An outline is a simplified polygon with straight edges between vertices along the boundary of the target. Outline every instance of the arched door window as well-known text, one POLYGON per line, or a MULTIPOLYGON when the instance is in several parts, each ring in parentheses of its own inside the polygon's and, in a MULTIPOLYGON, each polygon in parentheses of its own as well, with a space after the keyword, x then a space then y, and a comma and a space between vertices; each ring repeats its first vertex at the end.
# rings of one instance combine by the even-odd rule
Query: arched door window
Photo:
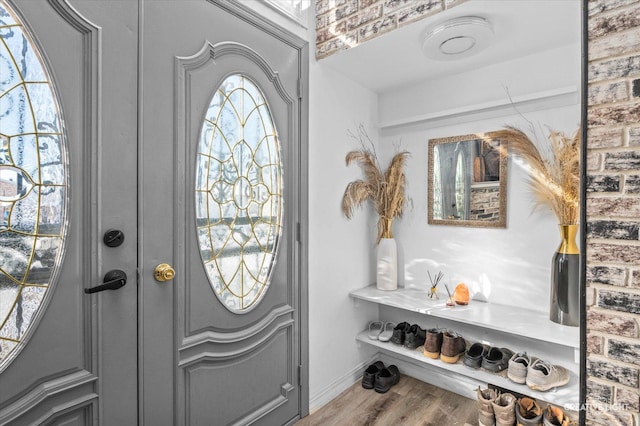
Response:
POLYGON ((247 312, 258 304, 269 286, 271 273, 276 259, 278 241, 281 236, 283 204, 282 167, 276 129, 265 96, 257 85, 247 76, 235 74, 225 79, 215 93, 211 101, 202 127, 197 153, 195 200, 196 204, 196 222, 200 252, 213 291, 226 308, 235 313, 247 312))
POLYGON ((66 149, 59 104, 42 56, 17 15, 4 2, 0 4, 0 370, 7 366, 27 342, 30 330, 34 329, 52 290, 61 262, 66 231, 68 194, 66 149))

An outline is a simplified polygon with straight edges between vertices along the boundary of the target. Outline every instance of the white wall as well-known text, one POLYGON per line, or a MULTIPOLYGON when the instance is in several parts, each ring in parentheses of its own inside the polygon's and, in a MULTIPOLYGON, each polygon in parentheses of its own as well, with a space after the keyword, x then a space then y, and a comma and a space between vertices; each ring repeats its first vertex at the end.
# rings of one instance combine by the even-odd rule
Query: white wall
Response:
POLYGON ((460 281, 464 282, 473 290, 483 290, 492 302, 514 305, 548 313, 551 259, 560 242, 557 220, 548 210, 532 213, 533 199, 526 183, 526 175, 517 162, 510 159, 507 194, 507 229, 470 228, 427 224, 427 151, 429 139, 497 130, 507 125, 513 125, 526 131, 533 123, 537 128, 539 137, 546 137, 548 127, 572 135, 580 125, 579 90, 580 86, 579 47, 573 46, 457 75, 379 96, 380 123, 400 122, 403 117, 418 117, 422 115, 444 113, 461 108, 473 110, 473 106, 506 101, 505 107, 483 113, 480 119, 472 112, 449 119, 411 122, 381 129, 381 151, 390 156, 398 143, 413 154, 407 168, 410 195, 415 207, 393 226, 404 266, 404 276, 399 280, 409 286, 428 286, 427 270, 434 274, 441 270, 452 287, 460 281), (537 93, 549 93, 569 86, 574 87, 577 93, 550 100, 545 99, 521 105, 517 112, 510 104, 504 87, 509 87, 513 99, 537 93))
POLYGON ((310 70, 309 159, 309 297, 310 409, 317 408, 335 397, 362 376, 362 369, 373 354, 368 348, 359 348, 355 340, 356 334, 366 328, 368 321, 377 317, 377 307, 372 305, 355 309, 349 295, 349 291, 372 284, 373 280, 373 259, 375 248, 375 219, 368 208, 358 211, 350 222, 341 213, 341 199, 347 183, 361 177, 361 170, 355 165, 345 166, 345 157, 348 151, 358 148, 358 144, 346 134, 360 123, 372 129, 372 137, 376 138, 377 95, 317 62, 311 52, 310 70))
POLYGON ((514 303, 538 310, 548 310, 550 261, 559 241, 556 219, 548 213, 530 214, 531 199, 521 170, 510 160, 508 187, 508 223, 506 229, 485 229, 427 225, 427 139, 496 130, 506 124, 524 127, 526 123, 511 107, 453 115, 445 119, 411 122, 411 118, 467 109, 471 106, 509 102, 505 87, 516 101, 535 93, 546 92, 573 86, 577 92, 573 103, 566 96, 520 105, 520 110, 533 123, 572 133, 579 123, 579 47, 575 46, 546 53, 543 57, 530 57, 432 81, 378 95, 317 62, 314 57, 315 19, 313 11, 309 11, 307 30, 253 0, 239 0, 296 34, 310 40, 309 123, 309 365, 310 410, 322 406, 360 378, 374 351, 356 344, 355 336, 378 316, 378 307, 361 302, 356 307, 349 296, 349 291, 374 283, 375 229, 376 217, 368 207, 347 222, 340 209, 340 202, 347 183, 362 176, 356 165, 346 167, 344 159, 347 152, 359 146, 346 133, 361 123, 368 127, 383 161, 391 157, 395 142, 412 153, 407 169, 410 196, 415 207, 393 225, 404 269, 400 284, 426 285, 426 271, 443 270, 451 282, 463 281, 472 286, 488 282, 491 286, 490 300, 503 303, 514 303))
POLYGON ((373 305, 355 309, 349 295, 350 291, 370 284, 374 281, 372 260, 375 252, 375 219, 367 207, 357 213, 351 222, 341 213, 341 198, 347 183, 362 176, 357 166, 345 167, 345 157, 348 151, 359 148, 346 132, 361 123, 371 129, 371 136, 377 140, 377 95, 371 91, 316 62, 314 52, 315 28, 315 13, 309 9, 307 29, 266 4, 253 0, 236 0, 240 3, 296 35, 310 40, 309 115, 309 282, 309 371, 310 409, 314 410, 328 402, 360 378, 373 353, 370 349, 357 347, 355 336, 366 327, 368 322, 377 316, 377 307, 373 305))

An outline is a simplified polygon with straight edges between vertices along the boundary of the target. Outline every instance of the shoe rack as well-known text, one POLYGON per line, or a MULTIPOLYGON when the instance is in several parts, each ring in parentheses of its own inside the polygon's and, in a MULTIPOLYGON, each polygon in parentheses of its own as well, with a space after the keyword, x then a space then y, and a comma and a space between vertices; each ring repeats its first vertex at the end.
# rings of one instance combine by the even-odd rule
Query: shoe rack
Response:
POLYGON ((462 334, 468 345, 475 342, 482 342, 493 346, 506 347, 515 352, 526 352, 530 355, 561 365, 570 371, 570 381, 567 385, 544 392, 534 391, 525 385, 515 383, 507 378, 506 371, 495 373, 482 369, 472 369, 462 364, 462 358, 455 365, 423 356, 422 347, 413 350, 388 342, 370 339, 367 329, 357 335, 356 340, 361 344, 373 347, 383 354, 399 361, 405 366, 403 373, 428 382, 430 377, 440 377, 433 384, 441 387, 443 376, 447 381, 458 380, 463 390, 456 392, 471 398, 475 397, 474 389, 478 386, 485 387, 490 384, 543 401, 561 406, 579 404, 579 328, 564 326, 551 322, 546 314, 516 306, 510 306, 472 300, 467 306, 446 307, 444 299, 432 301, 428 299, 427 289, 398 288, 394 291, 381 291, 372 285, 349 293, 356 308, 361 302, 378 304, 379 317, 374 320, 417 323, 423 328, 447 328, 462 334))

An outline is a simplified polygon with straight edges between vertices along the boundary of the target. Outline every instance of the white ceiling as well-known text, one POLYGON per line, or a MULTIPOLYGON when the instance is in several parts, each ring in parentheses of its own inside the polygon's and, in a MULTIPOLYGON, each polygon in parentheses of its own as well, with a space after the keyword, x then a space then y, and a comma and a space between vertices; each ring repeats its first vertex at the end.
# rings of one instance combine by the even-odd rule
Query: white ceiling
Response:
POLYGON ((465 3, 366 42, 361 45, 342 51, 320 60, 322 64, 331 67, 375 92, 382 92, 411 83, 458 73, 550 49, 573 44, 579 45, 582 33, 581 24, 581 0, 470 0, 465 3), (440 61, 427 58, 422 51, 422 43, 424 36, 432 27, 450 19, 462 16, 478 16, 486 19, 492 24, 495 36, 492 43, 478 54, 452 61, 440 61))

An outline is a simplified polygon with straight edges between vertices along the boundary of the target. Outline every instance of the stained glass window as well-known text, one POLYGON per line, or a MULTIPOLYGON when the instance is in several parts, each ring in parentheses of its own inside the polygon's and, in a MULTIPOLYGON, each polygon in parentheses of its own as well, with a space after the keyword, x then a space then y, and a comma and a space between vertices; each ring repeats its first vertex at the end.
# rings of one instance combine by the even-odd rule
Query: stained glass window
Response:
POLYGON ((4 2, 0 2, 0 370, 6 366, 24 344, 29 330, 33 328, 61 263, 67 216, 67 167, 63 133, 58 104, 47 70, 36 47, 18 17, 4 2))
POLYGON ((198 143, 195 186, 196 222, 200 252, 212 288, 219 300, 232 312, 246 312, 256 306, 267 290, 276 258, 278 242, 282 232, 283 191, 280 152, 276 129, 264 95, 257 85, 246 76, 235 74, 225 79, 215 93, 208 107, 198 143))

